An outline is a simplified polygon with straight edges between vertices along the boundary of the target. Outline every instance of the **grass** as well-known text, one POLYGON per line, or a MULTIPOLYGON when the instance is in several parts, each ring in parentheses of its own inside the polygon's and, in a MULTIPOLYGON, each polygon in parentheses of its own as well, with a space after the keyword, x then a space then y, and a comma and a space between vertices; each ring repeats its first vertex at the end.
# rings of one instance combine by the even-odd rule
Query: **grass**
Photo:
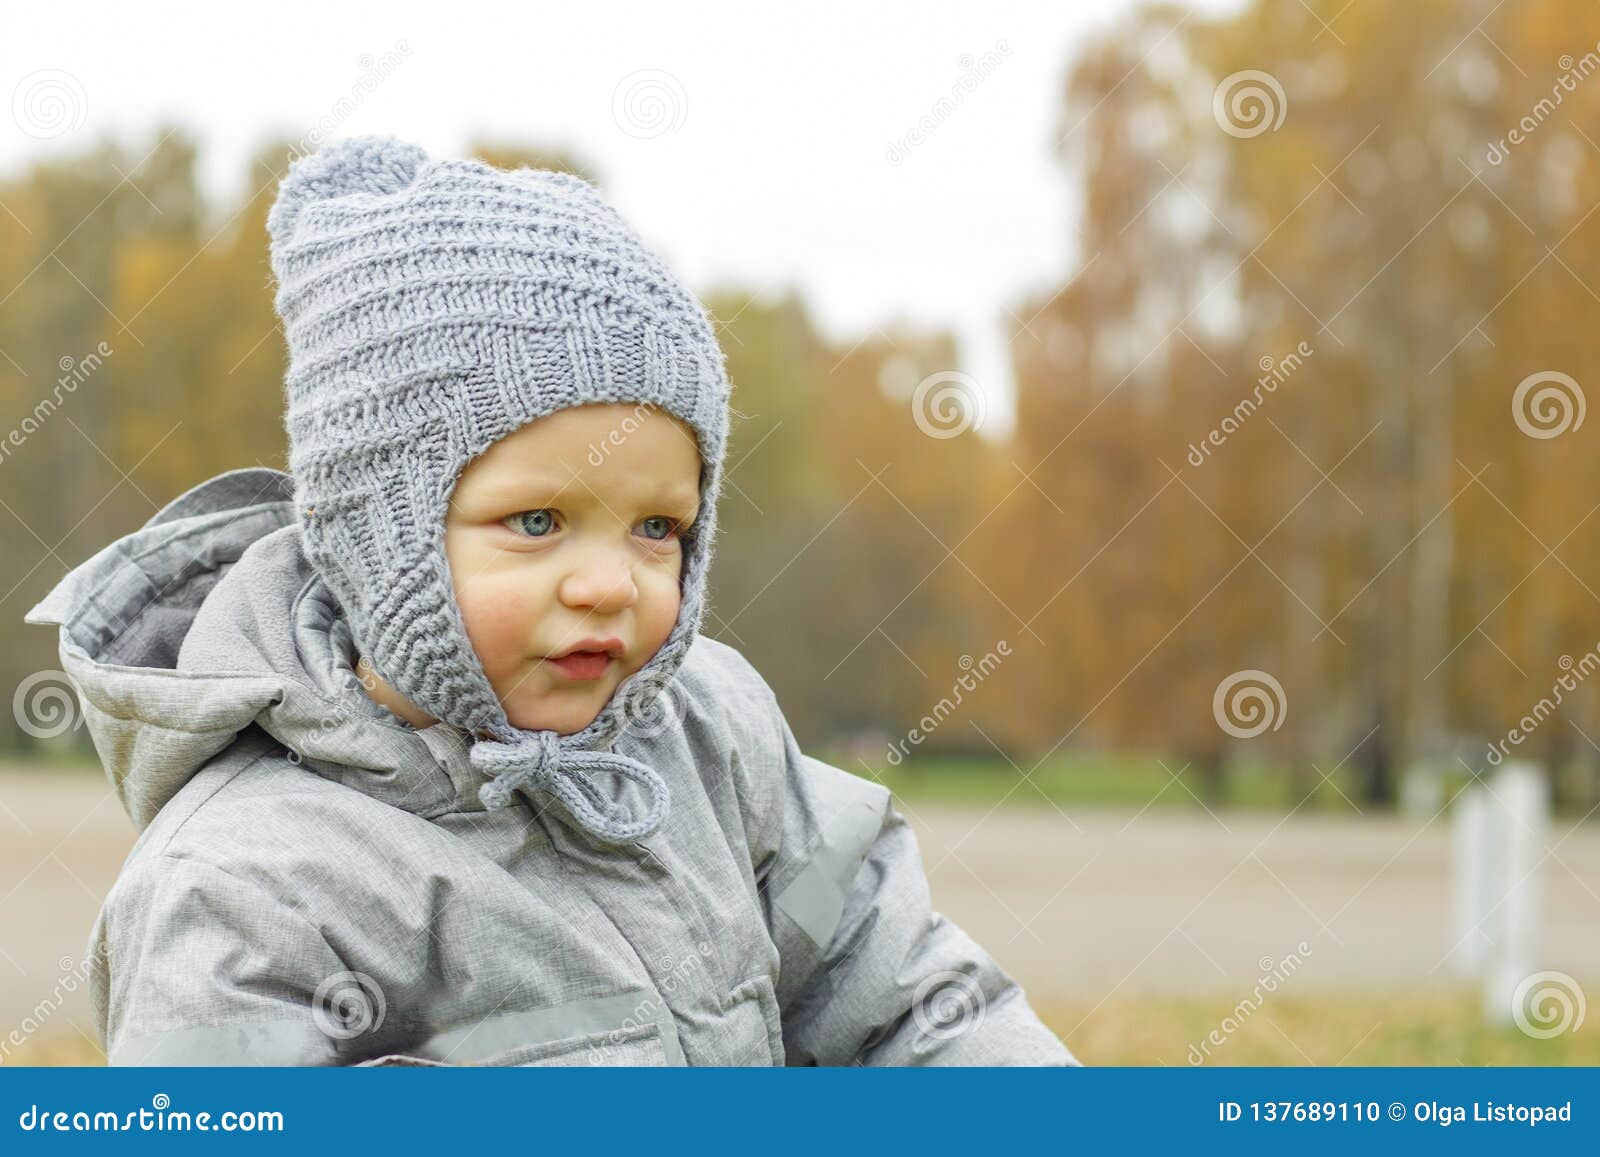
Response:
MULTIPOLYGON (((878 778, 900 796, 909 800, 992 806, 1000 801, 1021 806, 1077 805, 1134 808, 1199 808, 1202 799, 1210 806, 1218 806, 1206 797, 1206 785, 1179 761, 1129 755, 1068 754, 1049 758, 1035 769, 1025 764, 1020 771, 1002 759, 919 759, 894 767, 884 764, 869 768, 860 761, 837 758, 833 761, 857 774, 878 778)), ((1256 765, 1230 769, 1224 807, 1283 811, 1302 801, 1308 789, 1303 786, 1293 796, 1281 768, 1256 765)), ((1339 792, 1355 799, 1355 789, 1336 775, 1318 784, 1303 807, 1308 810, 1331 810, 1354 814, 1353 804, 1339 792)))
MULTIPOLYGON (((1207 1065, 1446 1066, 1600 1066, 1600 1019, 1586 1019, 1579 1028, 1549 1039, 1534 1039, 1515 1029, 1487 1027, 1481 1022, 1475 992, 1461 989, 1432 993, 1352 994, 1320 996, 1272 996, 1240 1020, 1221 1045, 1207 1044, 1207 1056, 1196 1051, 1236 1010, 1227 998, 1147 998, 1120 995, 1097 1005, 1040 1007, 1040 1015, 1086 1065, 1188 1066, 1198 1059, 1207 1065)), ((75 1035, 28 1041, 5 1058, 9 1065, 102 1065, 105 1058, 94 1043, 75 1035)), ((1584 990, 1600 991, 1600 979, 1584 990)))
MULTIPOLYGON (((1330 772, 1325 776, 1310 767, 1293 783, 1284 764, 1240 764, 1228 768, 1222 800, 1211 799, 1202 777, 1179 760, 1152 755, 1079 753, 1055 754, 1036 766, 1024 762, 1020 768, 1001 758, 918 758, 896 766, 868 763, 854 755, 823 751, 818 755, 858 775, 878 779, 907 801, 947 802, 981 806, 1074 806, 1134 809, 1179 809, 1222 808, 1283 813, 1290 810, 1344 814, 1381 814, 1388 809, 1363 804, 1354 772, 1331 759, 1318 765, 1330 772)), ((1593 810, 1586 801, 1593 789, 1577 773, 1564 776, 1572 802, 1563 810, 1577 816, 1593 810)), ((1448 800, 1473 781, 1463 770, 1445 769, 1440 777, 1441 801, 1448 800)))
POLYGON ((1421 993, 1268 996, 1261 1006, 1238 1020, 1232 1032, 1221 1030, 1225 1020, 1235 1015, 1235 1004, 1224 996, 1212 999, 1117 997, 1098 1006, 1055 1006, 1039 1009, 1040 1015, 1086 1065, 1105 1065, 1346 1066, 1589 1066, 1600 1065, 1600 1023, 1587 1017, 1577 1029, 1545 1040, 1531 1037, 1514 1027, 1498 1028, 1483 1024, 1475 990, 1456 989, 1421 993), (1206 1039, 1214 1029, 1224 1041, 1217 1046, 1206 1039))

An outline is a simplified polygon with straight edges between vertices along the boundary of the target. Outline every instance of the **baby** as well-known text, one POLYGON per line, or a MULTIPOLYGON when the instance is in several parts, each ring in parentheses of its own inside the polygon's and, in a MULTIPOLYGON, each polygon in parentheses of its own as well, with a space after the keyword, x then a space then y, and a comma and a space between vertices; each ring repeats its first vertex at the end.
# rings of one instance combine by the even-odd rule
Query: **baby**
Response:
POLYGON ((884 788, 802 754, 767 684, 734 648, 700 635, 726 443, 729 395, 723 360, 703 309, 588 183, 567 174, 442 160, 390 137, 341 141, 292 165, 268 221, 287 343, 290 473, 253 467, 212 478, 67 575, 27 620, 61 625, 61 654, 114 787, 142 834, 107 899, 91 940, 91 991, 112 1064, 467 1065, 1076 1064, 1006 973, 959 928, 933 911, 915 839, 884 788))

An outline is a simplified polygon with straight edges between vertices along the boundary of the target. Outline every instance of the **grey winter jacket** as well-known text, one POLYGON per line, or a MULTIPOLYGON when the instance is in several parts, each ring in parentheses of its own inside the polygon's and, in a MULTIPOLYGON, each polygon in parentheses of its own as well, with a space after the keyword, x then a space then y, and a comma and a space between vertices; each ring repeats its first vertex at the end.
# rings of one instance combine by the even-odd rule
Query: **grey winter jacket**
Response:
MULTIPOLYGON (((67 575, 26 621, 61 625, 61 656, 112 784, 141 833, 91 933, 91 990, 97 1021, 112 1064, 483 1065, 1076 1064, 1034 1014, 1017 984, 962 930, 933 911, 915 838, 883 787, 802 754, 767 684, 733 647, 699 637, 670 689, 671 709, 649 734, 624 733, 615 746, 660 771, 673 793, 669 820, 653 837, 623 847, 594 841, 555 804, 484 811, 463 734, 445 723, 416 730, 363 695, 351 672, 356 657, 342 613, 302 553, 287 474, 252 468, 213 477, 67 575)), ((607 788, 617 800, 635 787, 623 780, 607 788)))

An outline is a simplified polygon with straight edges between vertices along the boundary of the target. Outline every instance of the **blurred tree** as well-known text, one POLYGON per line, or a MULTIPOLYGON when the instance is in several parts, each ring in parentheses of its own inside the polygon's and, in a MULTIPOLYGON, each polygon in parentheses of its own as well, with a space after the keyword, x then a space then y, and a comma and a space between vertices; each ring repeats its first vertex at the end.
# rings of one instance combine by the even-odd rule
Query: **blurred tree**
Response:
MULTIPOLYGON (((1055 738, 1174 748, 1213 760, 1225 738, 1208 721, 1211 688, 1232 671, 1259 667, 1276 675, 1291 706, 1280 729, 1250 743, 1289 758, 1298 800, 1335 761, 1355 757, 1366 802, 1392 801, 1397 771, 1412 759, 1451 752, 1459 735, 1496 740, 1553 687, 1563 656, 1591 650, 1600 634, 1599 599, 1583 565, 1598 547, 1589 433, 1576 425, 1556 439, 1529 437, 1510 411, 1519 380, 1546 369, 1596 378, 1584 340, 1598 317, 1592 215, 1600 185, 1600 145, 1584 127, 1600 103, 1600 20, 1591 6, 1554 0, 1511 8, 1430 0, 1394 21, 1382 3, 1255 4, 1216 20, 1173 6, 1146 7, 1079 56, 1068 79, 1061 137, 1084 207, 1077 275, 1057 291, 1023 306, 1014 346, 1020 384, 1018 455, 1046 493, 1006 505, 1004 523, 1032 524, 1047 500, 1074 518, 1030 551, 1034 573, 1081 572, 1040 617, 1048 637, 1080 640, 1110 663, 1029 680, 1023 733, 1055 714, 1065 722, 1055 738), (1507 132, 1531 114, 1541 122, 1510 148, 1507 132), (1178 446, 1202 449, 1180 466, 1178 446)), ((1569 743, 1548 723, 1522 751, 1561 758, 1569 743)), ((1576 696, 1570 720, 1589 731, 1594 696, 1576 696)))

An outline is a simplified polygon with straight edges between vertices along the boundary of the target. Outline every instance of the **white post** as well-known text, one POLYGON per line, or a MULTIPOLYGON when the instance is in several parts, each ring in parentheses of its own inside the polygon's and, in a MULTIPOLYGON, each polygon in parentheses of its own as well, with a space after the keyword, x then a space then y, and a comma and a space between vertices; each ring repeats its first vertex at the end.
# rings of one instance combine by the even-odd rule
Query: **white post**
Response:
POLYGON ((1499 906, 1492 915, 1497 932, 1484 992, 1486 1016, 1494 1023, 1509 1025, 1513 1020, 1512 1000, 1518 985, 1538 967, 1542 936, 1542 909, 1539 870, 1547 843, 1549 800, 1547 779, 1537 764, 1519 761, 1505 764, 1489 784, 1501 849, 1499 878, 1491 891, 1499 906))
POLYGON ((1491 860, 1497 845, 1492 828, 1491 800, 1482 786, 1473 786, 1460 792, 1452 809, 1452 877, 1454 887, 1452 921, 1453 966, 1462 976, 1481 976, 1487 965, 1491 936, 1482 922, 1495 901, 1489 898, 1494 870, 1491 860))

